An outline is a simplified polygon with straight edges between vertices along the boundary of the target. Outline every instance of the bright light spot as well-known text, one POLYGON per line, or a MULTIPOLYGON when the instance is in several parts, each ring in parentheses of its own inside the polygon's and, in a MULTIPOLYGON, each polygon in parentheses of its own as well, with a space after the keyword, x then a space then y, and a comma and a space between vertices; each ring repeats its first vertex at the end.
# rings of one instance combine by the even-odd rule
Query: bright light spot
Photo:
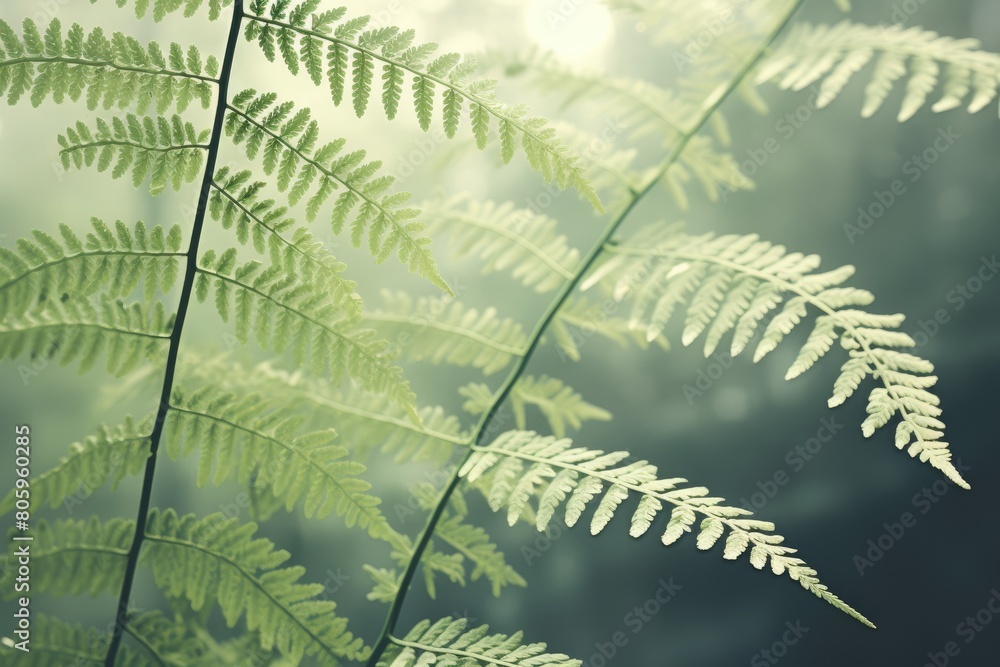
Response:
POLYGON ((563 60, 576 60, 587 57, 596 58, 612 39, 614 32, 613 20, 609 11, 595 0, 531 0, 525 10, 525 27, 530 37, 542 48, 553 52, 563 60))
POLYGON ((442 51, 452 51, 464 54, 473 54, 481 52, 486 48, 486 44, 480 33, 469 31, 461 31, 450 34, 439 41, 442 51))

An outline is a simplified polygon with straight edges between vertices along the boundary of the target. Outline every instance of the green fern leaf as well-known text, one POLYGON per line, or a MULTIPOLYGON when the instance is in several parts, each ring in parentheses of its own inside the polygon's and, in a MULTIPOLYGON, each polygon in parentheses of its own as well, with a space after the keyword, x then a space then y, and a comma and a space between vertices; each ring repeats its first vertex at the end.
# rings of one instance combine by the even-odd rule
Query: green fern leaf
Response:
MULTIPOLYGON (((217 604, 230 628, 245 614, 247 629, 256 633, 264 650, 276 649, 296 662, 306 655, 322 655, 331 660, 364 658, 369 650, 346 629, 347 620, 336 615, 334 602, 316 598, 323 590, 322 585, 301 583, 302 567, 280 567, 290 556, 265 539, 254 539, 257 527, 215 514, 199 520, 192 515, 181 517, 172 511, 152 511, 148 520, 141 562, 151 568, 159 588, 168 596, 187 599, 195 612, 217 604), (202 572, 202 576, 192 579, 191 572, 202 572)), ((134 533, 134 522, 117 519, 101 524, 96 517, 88 521, 60 521, 51 525, 43 520, 36 524, 32 549, 34 590, 61 595, 117 592, 124 572, 125 558, 134 533)), ((7 568, 4 580, 13 575, 17 568, 7 568)), ((15 557, 11 547, 6 560, 15 557)))
POLYGON ((235 249, 230 249, 220 255, 211 250, 202 255, 195 284, 195 297, 203 303, 212 289, 216 308, 223 320, 228 322, 234 301, 236 337, 244 344, 253 336, 262 347, 280 353, 289 350, 300 367, 307 362, 315 373, 329 376, 337 383, 347 375, 372 391, 381 392, 405 408, 415 419, 414 395, 398 366, 391 365, 387 341, 377 338, 371 330, 348 330, 342 311, 333 298, 299 276, 286 274, 282 264, 266 266, 255 260, 237 266, 235 249))
MULTIPOLYGON (((81 375, 91 369, 102 353, 106 351, 108 372, 118 376, 126 374, 143 361, 161 362, 172 330, 173 316, 168 317, 161 303, 157 302, 150 309, 138 303, 128 305, 105 297, 96 308, 90 300, 81 298, 62 301, 45 301, 42 306, 16 317, 7 317, 0 321, 0 361, 27 355, 35 366, 58 360, 63 366, 76 362, 81 375)), ((38 374, 33 368, 23 367, 21 373, 38 374)))
MULTIPOLYGON (((172 106, 182 113, 196 98, 205 109, 210 105, 218 65, 214 58, 203 63, 195 47, 188 48, 189 58, 171 59, 168 63, 156 41, 144 46, 132 38, 116 32, 110 40, 99 27, 87 34, 79 24, 73 24, 64 38, 60 21, 55 17, 45 30, 44 44, 34 20, 25 19, 22 38, 5 22, 0 19, 0 94, 6 94, 8 104, 14 105, 28 93, 33 107, 50 97, 58 104, 67 99, 77 101, 86 94, 88 109, 130 108, 134 105, 137 112, 142 115, 153 106, 160 115, 172 106)), ((179 44, 171 43, 170 51, 184 53, 179 44)))
POLYGON ((497 204, 460 198, 428 204, 426 213, 432 234, 447 232, 457 258, 474 257, 482 262, 482 273, 509 271, 521 283, 542 293, 555 289, 571 278, 580 260, 580 252, 569 245, 565 236, 557 233, 557 220, 523 209, 516 209, 512 203, 497 204))
MULTIPOLYGON (((64 503, 71 512, 73 506, 110 481, 112 491, 125 477, 138 474, 143 468, 149 455, 149 435, 153 421, 148 417, 137 424, 128 416, 121 425, 113 429, 102 427, 98 433, 72 445, 68 454, 53 468, 31 478, 31 504, 38 509, 45 505, 55 508, 64 503)), ((0 502, 0 514, 7 514, 15 508, 15 492, 13 488, 0 502)))
POLYGON ((824 273, 812 273, 819 266, 819 256, 787 253, 784 247, 760 241, 757 236, 688 236, 668 227, 653 225, 620 246, 611 247, 612 257, 585 280, 583 288, 604 282, 618 300, 627 297, 632 300, 631 324, 651 337, 660 335, 674 312, 686 304, 687 315, 681 341, 686 345, 705 335, 704 355, 712 355, 724 336, 732 331, 731 354, 737 356, 763 327, 753 361, 758 361, 777 347, 789 333, 807 318, 809 306, 819 311, 812 330, 785 377, 791 380, 810 368, 838 342, 851 355, 835 385, 830 407, 841 405, 869 375, 883 384, 869 395, 868 416, 861 429, 867 438, 897 415, 896 446, 934 466, 962 488, 969 487, 951 462, 951 453, 944 437, 937 397, 925 391, 935 384, 932 364, 900 350, 916 346, 911 337, 897 330, 904 316, 872 314, 863 309, 875 299, 868 291, 841 286, 855 271, 849 266, 824 273), (762 323, 766 316, 774 315, 765 327, 762 323), (911 397, 913 388, 923 392, 911 397))
POLYGON ((404 638, 390 637, 390 645, 378 662, 378 667, 412 667, 440 663, 487 667, 515 667, 521 665, 525 667, 580 667, 581 661, 562 654, 545 653, 546 645, 542 643, 522 644, 523 634, 519 631, 510 636, 502 634, 488 634, 488 626, 482 626, 467 631, 468 619, 454 619, 447 617, 432 624, 429 620, 420 621, 404 638))
MULTIPOLYGON (((421 128, 429 129, 432 119, 436 90, 442 90, 442 121, 449 137, 455 133, 463 100, 467 102, 472 130, 481 149, 487 145, 489 118, 495 119, 501 131, 501 155, 506 163, 512 157, 517 137, 531 167, 561 188, 572 187, 597 209, 601 210, 600 200, 586 177, 580 159, 568 150, 544 119, 528 116, 524 107, 504 105, 495 98, 493 80, 469 80, 475 62, 462 63, 455 53, 437 58, 428 65, 422 63, 436 51, 434 45, 409 46, 414 34, 389 25, 367 30, 369 16, 342 20, 343 11, 332 17, 328 14, 313 14, 311 28, 286 21, 274 10, 280 0, 272 0, 249 10, 245 35, 248 41, 256 41, 269 61, 276 59, 273 41, 276 35, 294 35, 299 42, 299 54, 307 53, 306 40, 320 40, 328 44, 328 78, 333 102, 338 105, 342 102, 350 68, 352 105, 358 118, 365 114, 372 93, 377 61, 385 67, 383 79, 383 104, 387 117, 395 118, 402 73, 411 77, 415 111, 421 128)), ((300 68, 286 59, 286 67, 296 75, 300 68)))
POLYGON ((304 277, 306 282, 315 284, 318 290, 331 296, 335 305, 344 310, 349 319, 355 318, 361 314, 361 298, 355 291, 356 283, 343 277, 346 266, 324 250, 322 245, 306 229, 296 226, 286 207, 278 206, 270 199, 259 199, 258 194, 266 185, 260 181, 250 182, 251 172, 244 170, 231 175, 228 168, 221 168, 214 175, 209 210, 213 219, 221 223, 224 229, 234 228, 239 243, 251 242, 258 253, 268 253, 272 264, 284 266, 286 272, 304 277))
POLYGON ((638 538, 651 526, 653 514, 664 504, 673 506, 681 518, 673 516, 662 541, 669 545, 692 524, 692 514, 703 516, 696 545, 703 550, 710 549, 726 531, 743 533, 763 560, 752 563, 760 570, 769 559, 775 574, 786 573, 807 590, 865 624, 874 627, 865 617, 842 601, 819 582, 816 571, 795 555, 794 549, 781 545, 783 538, 773 534, 774 524, 745 518, 751 512, 721 504, 724 499, 709 497, 705 487, 685 487, 683 478, 659 479, 656 467, 644 461, 620 465, 628 456, 627 452, 605 452, 573 447, 571 440, 540 436, 533 432, 511 431, 500 436, 488 446, 477 446, 459 473, 471 483, 488 473, 489 504, 494 511, 508 509, 508 521, 512 526, 525 511, 531 498, 539 494, 536 527, 544 532, 557 507, 566 505, 565 523, 571 527, 578 521, 584 508, 596 497, 602 496, 591 522, 591 533, 596 535, 603 530, 621 504, 630 494, 654 498, 658 503, 642 503, 633 516, 631 534, 638 538))
POLYGON ((183 255, 180 246, 180 229, 177 225, 168 232, 158 226, 148 229, 141 220, 131 229, 117 220, 114 231, 100 219, 92 218, 92 230, 82 239, 68 225, 60 224, 60 239, 35 229, 30 238, 18 239, 15 249, 0 248, 0 310, 9 316, 19 316, 48 300, 72 294, 91 295, 100 290, 110 298, 128 297, 139 283, 143 281, 144 303, 152 303, 157 291, 167 294, 174 285, 179 269, 179 260, 183 255))
POLYGON ((437 405, 418 409, 419 423, 414 422, 407 411, 380 394, 366 391, 359 387, 337 388, 322 380, 285 372, 266 363, 248 369, 227 359, 206 359, 187 354, 183 365, 184 377, 204 382, 215 382, 228 390, 252 392, 272 397, 272 401, 282 400, 289 411, 305 417, 304 427, 319 429, 335 423, 343 441, 355 459, 364 461, 375 448, 393 457, 396 462, 430 462, 440 466, 448 462, 457 447, 468 445, 469 437, 462 430, 459 420, 437 405))
POLYGON ((387 525, 378 508, 379 499, 369 494, 370 484, 360 479, 366 466, 350 459, 346 449, 334 443, 338 435, 331 430, 302 433, 297 418, 287 416, 274 402, 254 394, 239 396, 207 386, 194 391, 177 388, 173 394, 165 428, 167 453, 175 460, 197 449, 199 453, 197 484, 202 487, 210 481, 218 486, 234 474, 242 485, 253 479, 257 488, 265 488, 282 500, 289 511, 301 502, 306 517, 324 518, 335 511, 349 527, 357 524, 378 538, 386 533, 387 525))
POLYGON ((940 78, 940 66, 945 66, 942 95, 932 106, 932 111, 941 112, 966 104, 970 113, 978 112, 995 98, 1000 87, 1000 55, 982 51, 978 41, 971 39, 951 39, 917 27, 887 26, 867 26, 844 21, 835 25, 798 25, 790 32, 759 67, 757 82, 776 81, 781 88, 800 90, 821 80, 817 104, 821 108, 834 100, 852 77, 878 53, 880 54, 865 92, 862 116, 871 116, 880 108, 898 80, 907 77, 906 89, 898 118, 904 122, 925 106, 940 78))
POLYGON ((132 184, 137 188, 149 177, 149 191, 154 196, 160 194, 169 184, 175 191, 199 177, 203 168, 209 131, 196 132, 192 123, 183 123, 176 114, 169 122, 165 117, 140 117, 130 114, 123 118, 113 118, 111 124, 98 118, 94 132, 81 122, 67 129, 66 134, 59 136, 60 158, 65 169, 89 167, 96 162, 99 173, 112 169, 113 178, 121 178, 130 168, 132 184))
MULTIPOLYGON (((524 376, 519 379, 508 395, 517 428, 524 429, 527 423, 526 407, 531 404, 542 412, 553 432, 560 437, 564 435, 568 426, 576 430, 580 429, 584 421, 610 421, 611 413, 584 400, 580 394, 557 378, 543 376, 524 376)), ((462 409, 476 415, 483 415, 492 408, 495 398, 492 391, 485 384, 473 383, 459 388, 459 394, 466 399, 462 409)))
POLYGON ((388 339, 399 341, 402 356, 417 361, 425 359, 435 364, 444 363, 481 369, 485 375, 492 374, 507 366, 512 359, 522 356, 527 342, 527 336, 520 324, 508 318, 500 318, 494 308, 480 312, 452 299, 414 299, 405 293, 382 291, 384 308, 366 313, 360 324, 372 327, 388 339))
POLYGON ((308 192, 312 192, 307 205, 307 218, 314 219, 323 203, 342 187, 343 191, 335 200, 331 220, 334 231, 339 234, 349 223, 353 245, 358 248, 367 233, 368 248, 377 261, 385 261, 394 251, 410 271, 427 279, 449 294, 451 290, 440 275, 428 246, 431 240, 419 234, 425 225, 414 220, 420 214, 416 209, 402 207, 410 196, 406 193, 389 193, 393 180, 392 176, 376 175, 382 164, 377 161, 365 162, 365 151, 341 154, 346 141, 341 140, 313 149, 318 126, 307 108, 292 117, 293 105, 286 103, 274 106, 276 95, 258 95, 251 89, 235 96, 226 120, 226 131, 236 144, 243 144, 248 157, 255 159, 260 147, 264 147, 264 172, 270 176, 280 163, 278 185, 280 190, 286 190, 297 173, 298 181, 290 199, 293 205, 308 192))

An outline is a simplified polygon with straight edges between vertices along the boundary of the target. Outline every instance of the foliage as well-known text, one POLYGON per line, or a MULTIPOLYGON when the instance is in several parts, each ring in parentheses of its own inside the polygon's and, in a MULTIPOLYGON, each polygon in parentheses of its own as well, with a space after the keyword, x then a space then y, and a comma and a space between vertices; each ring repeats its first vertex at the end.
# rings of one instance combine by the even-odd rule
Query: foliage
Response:
MULTIPOLYGON (((176 43, 143 43, 127 35, 26 19, 19 32, 0 20, 0 90, 9 104, 82 101, 100 116, 68 126, 58 140, 64 167, 95 167, 151 192, 198 190, 193 218, 169 227, 99 220, 37 231, 0 251, 0 360, 58 361, 88 372, 102 356, 130 399, 159 394, 146 417, 103 427, 74 445, 56 466, 31 478, 31 508, 56 507, 141 475, 139 508, 133 519, 42 520, 32 527, 33 590, 54 595, 117 595, 117 614, 109 634, 38 614, 28 664, 46 664, 72 654, 80 665, 243 665, 249 652, 276 651, 275 666, 364 660, 388 667, 475 665, 578 667, 581 661, 459 619, 423 620, 404 636, 395 634, 401 606, 419 570, 431 597, 443 578, 460 585, 483 579, 495 595, 526 583, 478 521, 476 494, 513 523, 525 519, 544 532, 559 511, 570 527, 588 515, 591 534, 602 533, 626 501, 635 500, 628 533, 639 538, 661 520, 664 545, 694 531, 701 551, 723 542, 723 558, 769 567, 868 626, 869 620, 830 591, 769 523, 735 507, 627 452, 578 448, 564 435, 612 418, 561 377, 527 371, 535 350, 550 344, 564 360, 580 361, 592 335, 637 348, 670 349, 670 320, 684 318, 678 341, 712 355, 726 340, 734 356, 754 344, 756 362, 809 324, 787 379, 816 366, 838 344, 848 353, 828 404, 835 408, 869 383, 865 437, 895 420, 895 445, 968 487, 951 462, 931 363, 907 351, 915 342, 899 330, 903 316, 869 312, 872 293, 846 285, 852 266, 818 273, 819 259, 746 235, 691 234, 666 221, 627 233, 634 208, 662 184, 684 208, 697 181, 707 196, 754 185, 738 174, 720 104, 735 93, 759 108, 757 85, 770 81, 794 91, 818 83, 820 106, 830 103, 875 55, 861 115, 874 114, 898 81, 906 81, 900 121, 922 110, 940 82, 936 112, 966 104, 973 113, 996 97, 1000 57, 922 29, 793 25, 784 32, 800 2, 738 3, 733 25, 703 59, 680 62, 677 82, 654 82, 584 70, 543 53, 487 54, 485 65, 575 104, 583 113, 555 124, 499 100, 494 79, 476 77, 476 61, 417 41, 415 33, 316 0, 115 0, 138 17, 231 19, 222 59, 176 43), (359 118, 379 105, 390 122, 412 113, 421 132, 439 124, 446 137, 497 149, 505 165, 520 152, 544 181, 577 191, 604 229, 581 249, 582 223, 516 203, 424 191, 417 206, 348 122, 326 141, 329 107, 311 111, 285 92, 230 91, 234 62, 248 48, 328 89, 331 106, 348 105, 359 118), (194 483, 235 486, 250 495, 252 519, 263 521, 282 510, 345 526, 385 551, 365 567, 373 582, 367 597, 390 605, 385 627, 368 647, 327 593, 251 522, 217 513, 202 518, 150 506, 157 463, 168 466, 197 452, 194 483), (320 217, 377 263, 395 256, 421 283, 384 291, 380 308, 365 302, 348 266, 307 225, 320 217), (549 303, 537 323, 482 303, 445 280, 436 257, 439 242, 509 289, 549 303), (255 366, 206 349, 188 336, 187 314, 207 301, 241 346, 254 339, 266 358, 255 366), (368 467, 381 460, 430 469, 435 481, 409 485, 409 503, 392 505, 368 467), (411 387, 406 371, 422 360, 474 373, 429 401, 411 387), (585 116, 595 111, 620 117, 623 130, 602 155, 590 156, 585 116), (171 610, 135 612, 130 606, 137 567, 147 568, 171 610), (413 512, 428 515, 423 532, 410 536, 394 525, 413 512), (194 101, 215 112, 211 128, 198 127, 189 108, 194 101), (237 150, 253 164, 244 168, 218 165, 221 151, 237 150), (211 637, 213 608, 235 632, 223 640, 211 637), (643 167, 640 148, 658 153, 656 165, 643 167), (505 427, 498 411, 509 404, 515 428, 505 427)), ((718 4, 652 0, 612 0, 608 4, 650 25, 653 44, 682 45, 718 4)), ((0 572, 11 595, 17 542, 12 542, 0 572)), ((15 511, 19 497, 13 490, 0 503, 3 513, 15 511)), ((0 652, 8 660, 15 642, 4 639, 0 652)))

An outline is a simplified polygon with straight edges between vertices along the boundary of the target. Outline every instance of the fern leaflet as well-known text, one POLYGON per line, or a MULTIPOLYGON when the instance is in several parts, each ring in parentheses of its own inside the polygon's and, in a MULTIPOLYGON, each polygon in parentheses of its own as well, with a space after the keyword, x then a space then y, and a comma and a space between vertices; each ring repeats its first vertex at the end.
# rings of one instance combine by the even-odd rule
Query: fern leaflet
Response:
POLYGON ((344 20, 345 7, 314 14, 318 5, 312 0, 305 0, 289 11, 286 0, 254 0, 249 7, 245 35, 248 41, 256 41, 267 58, 274 62, 279 50, 286 67, 294 74, 299 74, 300 62, 316 86, 323 82, 322 52, 325 44, 328 67, 326 74, 334 103, 338 105, 344 100, 348 78, 351 82, 350 96, 357 116, 364 116, 373 92, 376 68, 381 67, 383 84, 382 103, 386 114, 391 120, 397 113, 404 78, 410 78, 415 113, 422 129, 429 129, 436 103, 440 107, 443 126, 448 137, 455 136, 465 105, 477 144, 481 149, 487 146, 491 119, 497 124, 502 159, 506 164, 513 157, 518 136, 523 151, 531 167, 561 188, 573 187, 599 211, 601 205, 578 160, 556 136, 554 131, 543 118, 528 116, 524 106, 508 106, 498 101, 494 95, 495 80, 469 80, 476 64, 453 53, 441 55, 428 62, 437 49, 435 44, 413 44, 415 32, 391 26, 367 29, 370 17, 364 16, 344 20))
POLYGON ((682 341, 686 346, 705 334, 705 356, 711 355, 726 334, 733 332, 731 354, 738 355, 758 332, 770 314, 753 357, 756 362, 775 349, 790 332, 806 318, 808 305, 820 311, 810 334, 785 377, 791 380, 810 368, 838 342, 851 354, 835 384, 829 407, 841 405, 869 374, 882 383, 869 394, 868 416, 861 428, 867 438, 898 414, 901 419, 896 430, 896 446, 929 463, 965 489, 968 485, 952 464, 947 442, 942 441, 944 425, 940 420, 939 399, 928 390, 936 383, 931 363, 900 350, 916 346, 910 336, 898 330, 903 316, 873 314, 862 309, 875 299, 869 291, 841 286, 855 271, 850 265, 824 273, 811 273, 819 264, 819 256, 785 252, 785 248, 761 241, 755 236, 688 236, 654 225, 620 246, 611 246, 612 257, 586 280, 584 287, 606 280, 617 298, 632 297, 632 325, 652 336, 660 334, 677 308, 688 306, 682 341), (620 279, 639 262, 646 263, 656 260, 644 282, 620 279))
POLYGON ((905 93, 898 115, 899 122, 907 120, 926 105, 939 80, 943 81, 943 90, 940 98, 931 107, 934 112, 946 111, 967 103, 969 113, 978 112, 995 98, 1000 87, 1000 55, 980 50, 978 41, 973 39, 953 39, 916 27, 907 28, 897 25, 873 27, 844 21, 832 26, 818 25, 797 25, 759 67, 757 83, 774 81, 784 89, 800 90, 822 79, 816 102, 819 107, 826 106, 836 98, 853 76, 873 59, 876 53, 880 54, 865 90, 862 116, 870 117, 882 106, 897 80, 906 79, 905 93), (941 77, 942 64, 947 68, 941 77))
POLYGON ((420 621, 404 638, 391 637, 389 646, 378 663, 378 667, 414 667, 431 664, 453 667, 459 665, 466 667, 480 666, 485 667, 580 667, 582 662, 562 654, 545 653, 546 645, 542 643, 522 644, 523 634, 519 631, 510 636, 502 634, 489 634, 489 627, 484 625, 467 631, 468 619, 454 619, 447 617, 432 624, 429 620, 420 621))
POLYGON ((117 32, 109 39, 99 27, 87 34, 79 24, 73 24, 64 38, 60 21, 53 18, 42 35, 34 21, 25 18, 22 38, 5 22, 0 19, 0 94, 6 93, 8 104, 14 105, 28 92, 33 106, 37 106, 50 96, 59 104, 66 98, 76 102, 86 93, 87 106, 92 110, 101 105, 106 109, 135 107, 136 113, 143 114, 154 105, 160 115, 173 105, 182 113, 196 98, 205 109, 211 104, 213 83, 219 72, 219 63, 213 56, 203 61, 197 47, 191 46, 185 51, 178 43, 171 43, 166 55, 156 41, 144 46, 133 38, 117 32))
POLYGON ((234 96, 225 124, 226 132, 236 144, 243 144, 248 158, 255 159, 261 150, 264 172, 269 175, 276 173, 279 191, 288 191, 289 201, 294 205, 312 191, 307 204, 307 219, 313 220, 324 203, 340 188, 345 189, 335 200, 331 216, 332 228, 338 235, 349 222, 352 243, 359 248, 366 235, 369 250, 380 263, 394 252, 410 271, 427 279, 450 295, 451 291, 440 275, 428 246, 431 240, 419 235, 425 225, 414 220, 420 212, 415 209, 402 207, 410 197, 406 192, 387 193, 395 178, 377 174, 382 162, 376 161, 365 162, 366 153, 362 150, 341 154, 347 141, 342 139, 316 148, 320 127, 306 107, 293 114, 293 103, 275 104, 277 97, 272 94, 259 95, 253 90, 246 90, 234 96))
POLYGON ((626 452, 606 452, 573 447, 571 440, 540 436, 533 432, 512 431, 502 435, 488 446, 478 446, 462 468, 461 475, 472 483, 489 472, 488 499, 494 512, 507 508, 508 522, 512 525, 522 516, 532 498, 538 495, 535 523, 539 531, 544 531, 560 506, 565 505, 565 522, 569 527, 576 524, 589 503, 602 495, 590 522, 590 532, 595 535, 601 532, 630 493, 638 494, 640 500, 631 522, 630 536, 639 537, 648 531, 664 504, 672 505, 671 518, 661 539, 668 546, 690 530, 698 515, 702 515, 697 542, 698 549, 709 550, 729 530, 724 557, 734 561, 750 547, 750 563, 760 570, 770 561, 772 571, 778 575, 786 573, 805 589, 865 624, 874 627, 867 619, 832 593, 818 580, 816 571, 795 555, 795 550, 782 545, 783 537, 773 534, 774 524, 742 517, 751 514, 747 510, 721 505, 723 499, 709 496, 705 487, 685 487, 683 478, 658 479, 656 467, 644 461, 618 465, 630 455, 626 452))

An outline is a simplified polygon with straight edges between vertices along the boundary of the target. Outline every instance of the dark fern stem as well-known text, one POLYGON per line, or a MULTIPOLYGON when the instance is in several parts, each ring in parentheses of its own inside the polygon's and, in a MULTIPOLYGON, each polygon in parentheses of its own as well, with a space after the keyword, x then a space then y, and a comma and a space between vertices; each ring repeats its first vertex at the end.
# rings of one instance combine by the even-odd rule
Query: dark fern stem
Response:
POLYGON ((191 299, 196 272, 199 244, 208 208, 209 197, 223 131, 231 72, 244 14, 243 0, 233 0, 233 9, 224 58, 220 72, 218 95, 211 137, 189 245, 183 282, 175 320, 171 334, 161 394, 150 439, 150 451, 145 468, 133 539, 127 557, 126 565, 117 607, 116 617, 105 661, 105 667, 114 667, 128 620, 128 608, 140 551, 142 546, 151 498, 157 457, 170 401, 183 327, 191 299))

